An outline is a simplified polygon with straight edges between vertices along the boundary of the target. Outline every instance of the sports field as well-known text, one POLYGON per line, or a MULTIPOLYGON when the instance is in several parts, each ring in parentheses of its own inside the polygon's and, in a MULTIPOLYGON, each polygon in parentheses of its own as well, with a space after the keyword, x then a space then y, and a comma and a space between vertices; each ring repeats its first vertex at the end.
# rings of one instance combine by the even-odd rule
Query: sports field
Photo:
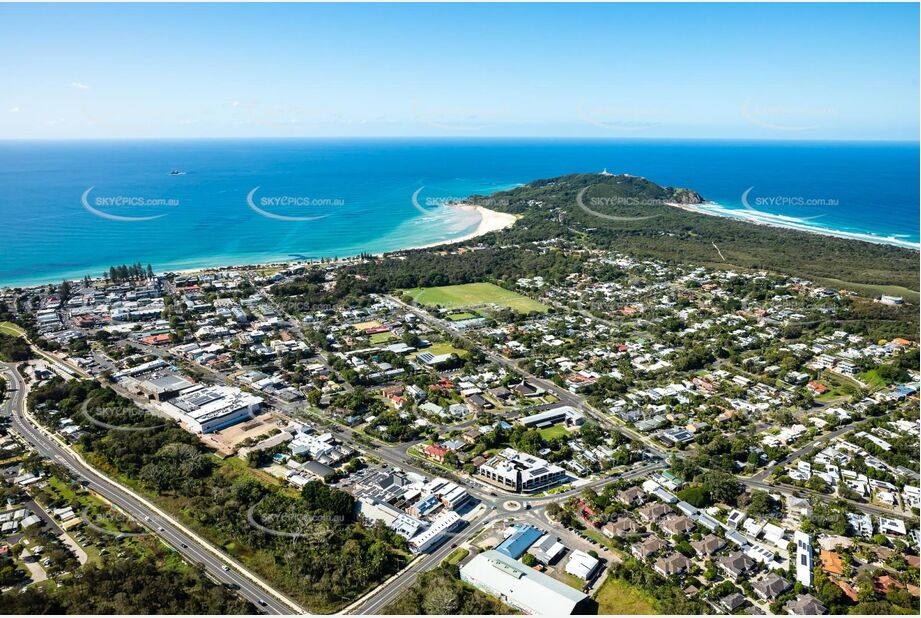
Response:
POLYGON ((548 311, 548 307, 538 302, 490 283, 473 283, 459 285, 428 288, 416 288, 403 291, 418 303, 430 307, 438 306, 449 309, 473 307, 488 305, 496 305, 508 308, 523 313, 548 311))

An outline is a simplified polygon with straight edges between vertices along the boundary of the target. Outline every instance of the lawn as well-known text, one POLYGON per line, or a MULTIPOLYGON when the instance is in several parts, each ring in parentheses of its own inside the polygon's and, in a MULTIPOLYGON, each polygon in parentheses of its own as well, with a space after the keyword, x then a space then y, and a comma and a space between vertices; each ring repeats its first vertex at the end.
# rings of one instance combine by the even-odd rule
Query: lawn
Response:
POLYGON ((887 385, 886 381, 879 375, 876 369, 872 369, 872 370, 859 374, 859 378, 870 387, 875 390, 886 387, 887 385))
POLYGON ((475 313, 467 312, 461 312, 459 313, 453 313, 445 316, 448 320, 453 321, 460 321, 474 319, 481 317, 475 313))
POLYGON ((24 331, 19 327, 15 324, 10 322, 0 322, 0 333, 1 333, 13 336, 24 336, 24 331))
POLYGON ((496 305, 509 308, 522 313, 537 312, 543 313, 549 310, 547 306, 521 295, 490 283, 473 283, 469 284, 428 288, 416 288, 402 291, 419 304, 431 307, 438 306, 450 309, 475 307, 485 305, 496 305))
POLYGON ((657 614, 650 599, 640 590, 618 579, 608 578, 597 593, 595 599, 598 603, 598 615, 652 615, 657 614))
POLYGON ((569 433, 563 424, 557 424, 549 427, 539 429, 539 433, 543 439, 549 441, 561 437, 565 437, 569 435, 569 433))
POLYGON ((398 338, 391 332, 383 332, 381 333, 376 333, 370 336, 370 343, 373 345, 379 345, 398 338))
POLYGON ((470 552, 464 548, 457 548, 446 558, 444 562, 451 565, 456 564, 460 562, 468 556, 470 552))
POLYGON ((466 357, 469 353, 465 350, 457 348, 446 342, 436 342, 429 346, 409 355, 410 358, 413 358, 420 353, 425 352, 429 352, 434 355, 450 354, 453 353, 462 358, 466 357))

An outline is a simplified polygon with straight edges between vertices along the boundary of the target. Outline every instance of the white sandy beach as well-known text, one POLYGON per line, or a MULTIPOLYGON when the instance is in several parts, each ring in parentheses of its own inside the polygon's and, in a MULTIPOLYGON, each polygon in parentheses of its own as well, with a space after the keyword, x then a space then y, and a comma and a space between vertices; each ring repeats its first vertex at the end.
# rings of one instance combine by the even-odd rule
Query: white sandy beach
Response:
POLYGON ((920 249, 918 244, 894 238, 885 238, 864 233, 852 232, 820 228, 801 223, 795 220, 784 220, 784 216, 756 211, 735 210, 731 212, 724 208, 719 212, 700 207, 709 205, 713 207, 722 208, 719 204, 708 202, 700 205, 694 205, 675 203, 667 203, 667 205, 698 214, 737 220, 757 225, 800 231, 819 235, 905 248, 916 251, 920 249))
POLYGON ((431 248, 444 245, 448 245, 463 242, 486 234, 504 229, 514 224, 518 218, 516 215, 494 211, 481 206, 465 204, 451 205, 450 208, 455 208, 471 212, 479 213, 480 221, 474 231, 466 235, 459 237, 418 246, 405 249, 406 250, 431 248))

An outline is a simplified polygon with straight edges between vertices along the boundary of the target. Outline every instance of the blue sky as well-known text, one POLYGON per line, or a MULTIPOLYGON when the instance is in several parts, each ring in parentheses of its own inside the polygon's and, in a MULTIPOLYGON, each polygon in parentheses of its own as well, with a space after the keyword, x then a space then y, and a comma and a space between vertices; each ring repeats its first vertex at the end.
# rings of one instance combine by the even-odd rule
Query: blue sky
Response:
POLYGON ((0 5, 0 138, 244 137, 265 136, 524 136, 821 139, 918 139, 919 124, 919 9, 917 5, 792 4, 500 5, 0 5))

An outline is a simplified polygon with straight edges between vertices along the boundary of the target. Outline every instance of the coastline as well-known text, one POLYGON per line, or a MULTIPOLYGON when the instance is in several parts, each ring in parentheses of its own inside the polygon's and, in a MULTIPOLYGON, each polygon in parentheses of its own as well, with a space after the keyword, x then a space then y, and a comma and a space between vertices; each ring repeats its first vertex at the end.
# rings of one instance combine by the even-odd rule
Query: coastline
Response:
MULTIPOLYGON (((512 225, 517 221, 518 217, 514 215, 491 210, 484 207, 466 204, 455 204, 447 207, 465 210, 469 212, 477 212, 481 218, 477 226, 472 232, 456 238, 442 240, 417 246, 413 246, 384 252, 370 253, 376 257, 382 257, 387 254, 409 251, 427 249, 460 243, 486 234, 504 229, 512 225)), ((271 268, 283 265, 290 265, 308 264, 319 262, 321 258, 307 260, 295 260, 247 264, 196 267, 177 270, 171 269, 164 272, 187 275, 210 270, 218 270, 228 268, 271 268)), ((325 261, 333 264, 346 263, 356 259, 357 255, 353 255, 325 261)))
MULTIPOLYGON (((683 204, 671 202, 666 205, 698 214, 733 219, 756 225, 760 225, 888 246, 917 251, 921 250, 919 244, 892 238, 881 237, 866 233, 850 232, 810 226, 789 217, 754 210, 732 209, 715 202, 708 202, 698 205, 683 204)), ((500 231, 513 225, 519 219, 517 215, 491 210, 479 205, 459 203, 444 206, 448 208, 477 214, 480 219, 474 231, 455 237, 419 245, 415 245, 370 253, 378 257, 388 254, 448 246, 468 241, 492 232, 500 231)), ((218 257, 201 259, 201 265, 159 269, 157 274, 170 273, 185 275, 203 272, 238 268, 267 269, 314 263, 324 260, 333 263, 348 263, 364 252, 360 251, 349 255, 332 259, 320 257, 305 259, 264 259, 260 261, 235 260, 229 256, 225 259, 218 257)), ((60 278, 50 278, 26 283, 0 284, 0 289, 28 288, 57 283, 60 278)), ((66 277, 73 281, 80 277, 66 277)))
MULTIPOLYGON (((515 215, 491 210, 481 206, 466 204, 454 204, 446 207, 476 213, 480 216, 480 221, 473 231, 456 238, 451 238, 416 246, 407 247, 370 254, 379 257, 388 254, 406 251, 419 250, 451 245, 467 241, 489 233, 499 231, 513 225, 519 218, 515 215)), ((323 258, 318 257, 306 260, 287 260, 283 259, 260 262, 247 262, 235 263, 228 261, 212 265, 205 264, 198 266, 174 269, 168 268, 158 270, 157 274, 173 273, 183 275, 189 275, 202 272, 241 268, 264 269, 320 262, 323 258)), ((12 284, 0 284, 0 289, 29 288, 59 283, 57 279, 49 279, 32 283, 12 284)), ((326 263, 346 263, 355 259, 359 254, 337 258, 332 260, 326 259, 326 263)))
POLYGON ((859 241, 917 251, 921 250, 921 244, 889 237, 882 237, 867 233, 845 231, 811 226, 781 215, 754 210, 736 209, 731 209, 714 202, 706 202, 700 205, 684 204, 669 202, 667 205, 697 214, 743 221, 751 224, 805 232, 830 237, 859 241), (707 209, 706 206, 719 209, 719 211, 707 209))
POLYGON ((471 232, 458 238, 439 241, 422 245, 401 249, 404 251, 425 249, 464 242, 480 236, 507 228, 514 224, 519 218, 515 215, 491 210, 481 206, 465 204, 456 204, 448 207, 471 212, 477 212, 480 216, 480 221, 476 228, 471 232))

